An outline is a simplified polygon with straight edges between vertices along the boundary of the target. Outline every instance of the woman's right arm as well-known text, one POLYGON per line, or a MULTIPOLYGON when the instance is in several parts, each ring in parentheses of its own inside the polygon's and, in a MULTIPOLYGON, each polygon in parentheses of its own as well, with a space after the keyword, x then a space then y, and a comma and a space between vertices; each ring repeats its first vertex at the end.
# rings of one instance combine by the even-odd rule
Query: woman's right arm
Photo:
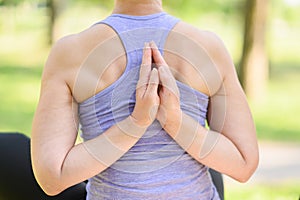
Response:
POLYGON ((123 121, 109 128, 106 132, 91 140, 75 145, 78 129, 78 125, 77 104, 74 100, 67 81, 71 73, 67 67, 70 62, 67 58, 66 53, 71 53, 68 44, 73 43, 72 39, 64 39, 57 43, 50 54, 43 73, 40 100, 34 117, 31 138, 31 152, 33 168, 34 173, 38 182, 44 191, 49 195, 56 195, 69 187, 85 180, 103 171, 117 160, 135 144, 143 134, 147 126, 151 124, 154 118, 149 116, 149 112, 153 107, 157 107, 159 100, 157 94, 158 78, 157 70, 151 71, 151 50, 145 48, 139 83, 140 87, 136 90, 136 104, 132 115, 127 118, 123 121))

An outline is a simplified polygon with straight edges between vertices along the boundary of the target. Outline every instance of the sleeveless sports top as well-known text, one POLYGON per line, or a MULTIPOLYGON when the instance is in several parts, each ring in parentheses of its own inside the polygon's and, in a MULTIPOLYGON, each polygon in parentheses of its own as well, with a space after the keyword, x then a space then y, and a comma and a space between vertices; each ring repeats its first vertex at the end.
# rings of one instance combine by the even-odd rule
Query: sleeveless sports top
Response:
MULTIPOLYGON (((158 121, 154 121, 139 141, 115 163, 105 170, 94 177, 90 178, 87 185, 87 200, 110 200, 114 199, 127 200, 174 199, 189 199, 214 200, 219 198, 208 171, 208 168, 195 160, 188 154, 163 130, 158 121)), ((121 40, 126 51, 127 61, 126 69, 119 79, 103 90, 83 102, 79 104, 79 115, 81 130, 81 137, 86 141, 94 138, 106 131, 109 128, 130 115, 133 110, 135 103, 135 91, 137 82, 139 78, 139 67, 142 61, 143 48, 145 42, 155 41, 162 54, 165 42, 168 35, 171 30, 179 20, 171 16, 164 12, 145 16, 132 16, 120 14, 113 14, 99 23, 105 24, 111 27, 118 35, 121 40)), ((205 122, 208 103, 208 96, 200 92, 193 89, 187 85, 177 81, 177 83, 180 93, 180 100, 182 111, 192 117, 204 126, 205 122)))

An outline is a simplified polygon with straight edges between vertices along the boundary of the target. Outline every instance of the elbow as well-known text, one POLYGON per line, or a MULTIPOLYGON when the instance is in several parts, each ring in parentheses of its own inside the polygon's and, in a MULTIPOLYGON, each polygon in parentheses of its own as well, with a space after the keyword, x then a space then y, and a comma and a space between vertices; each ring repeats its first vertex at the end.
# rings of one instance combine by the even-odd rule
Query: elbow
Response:
POLYGON ((254 172, 248 171, 250 172, 245 172, 241 175, 239 177, 235 178, 238 182, 243 183, 244 183, 248 182, 251 177, 252 177, 253 173, 254 172))
POLYGON ((53 181, 53 178, 50 182, 49 180, 51 179, 41 180, 42 179, 38 180, 38 183, 39 185, 46 195, 51 196, 55 196, 59 194, 63 191, 64 191, 64 188, 59 185, 61 184, 58 184, 58 181, 53 181))
POLYGON ((53 175, 54 174, 49 172, 52 170, 49 170, 47 174, 47 170, 43 169, 45 170, 37 172, 39 171, 34 170, 35 177, 38 184, 45 194, 49 196, 55 196, 61 193, 64 189, 61 184, 61 182, 58 177, 53 175))
POLYGON ((45 194, 49 196, 55 196, 59 194, 64 190, 56 186, 50 185, 52 186, 48 185, 44 185, 40 184, 41 187, 45 194))
MULTIPOLYGON (((33 173, 37 183, 39 186, 43 191, 43 192, 49 196, 55 196, 59 194, 66 189, 65 183, 62 176, 62 172, 60 162, 57 162, 57 160, 55 156, 50 156, 44 153, 42 156, 41 152, 45 152, 46 151, 38 150, 40 151, 35 150, 34 145, 31 149, 31 160, 33 173)), ((33 141, 32 144, 34 143, 33 141)))
POLYGON ((49 196, 53 196, 57 195, 63 191, 64 190, 61 178, 61 175, 59 167, 54 167, 56 166, 48 162, 39 162, 34 159, 32 159, 32 168, 36 181, 45 194, 49 196))
POLYGON ((63 191, 58 190, 54 188, 48 188, 42 187, 42 189, 46 195, 51 196, 55 196, 61 193, 63 191))
POLYGON ((256 170, 258 166, 259 162, 259 158, 258 153, 257 155, 252 157, 250 161, 250 159, 245 162, 243 169, 239 175, 239 176, 235 178, 238 182, 242 183, 246 183, 252 176, 256 170))

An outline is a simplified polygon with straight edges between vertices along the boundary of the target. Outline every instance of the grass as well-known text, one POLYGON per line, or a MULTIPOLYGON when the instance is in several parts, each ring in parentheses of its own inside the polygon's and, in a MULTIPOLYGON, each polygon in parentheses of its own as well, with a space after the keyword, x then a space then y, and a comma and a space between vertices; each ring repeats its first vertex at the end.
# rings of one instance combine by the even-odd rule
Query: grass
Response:
POLYGON ((252 108, 257 128, 258 136, 260 139, 286 141, 300 141, 300 126, 299 119, 297 116, 300 111, 300 95, 299 91, 300 87, 299 83, 300 73, 300 68, 293 68, 295 69, 277 70, 274 71, 269 82, 268 89, 266 96, 260 103, 252 104, 252 108))
POLYGON ((244 187, 234 187, 226 186, 225 184, 225 199, 228 200, 298 200, 300 197, 299 183, 297 184, 287 183, 289 184, 275 185, 257 185, 249 187, 250 186, 244 187))
POLYGON ((28 135, 30 134, 32 120, 35 108, 38 100, 41 71, 39 68, 29 68, 21 67, 5 66, 7 67, 0 66, 0 94, 1 98, 0 109, 0 131, 15 131, 22 132, 28 135))

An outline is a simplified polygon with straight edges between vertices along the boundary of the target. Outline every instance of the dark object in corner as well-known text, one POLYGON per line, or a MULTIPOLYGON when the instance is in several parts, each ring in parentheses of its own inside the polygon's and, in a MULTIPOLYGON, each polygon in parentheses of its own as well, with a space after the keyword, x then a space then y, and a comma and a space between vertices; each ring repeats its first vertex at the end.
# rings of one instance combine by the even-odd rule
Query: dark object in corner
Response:
POLYGON ((19 133, 0 133, 0 199, 11 200, 19 200, 23 199, 38 200, 86 200, 85 182, 76 185, 66 190, 60 194, 56 196, 51 197, 46 195, 39 186, 34 177, 31 165, 30 150, 30 139, 24 135, 19 133))

